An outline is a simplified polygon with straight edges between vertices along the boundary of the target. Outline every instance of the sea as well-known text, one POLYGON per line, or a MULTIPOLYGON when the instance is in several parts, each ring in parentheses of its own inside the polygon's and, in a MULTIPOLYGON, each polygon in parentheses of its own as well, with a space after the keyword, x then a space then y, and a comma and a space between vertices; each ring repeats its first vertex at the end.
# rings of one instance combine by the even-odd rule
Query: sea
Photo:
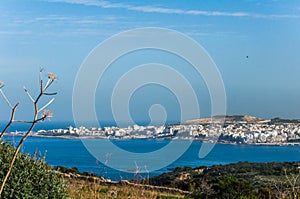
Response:
MULTIPOLYGON (((25 142, 21 149, 22 153, 28 153, 32 155, 37 153, 40 158, 45 158, 46 162, 52 166, 62 166, 71 168, 76 167, 81 172, 86 172, 95 173, 111 180, 134 179, 138 175, 140 179, 159 175, 165 172, 168 172, 179 166, 183 167, 186 166, 195 167, 234 163, 243 161, 254 162, 288 162, 300 161, 300 145, 284 145, 280 146, 262 145, 247 145, 225 144, 216 144, 208 155, 203 158, 199 158, 198 153, 203 143, 199 141, 193 141, 190 146, 183 155, 161 169, 149 172, 145 167, 147 165, 139 165, 138 159, 135 163, 137 168, 130 167, 122 171, 111 168, 107 166, 106 162, 100 162, 93 156, 85 146, 81 139, 74 138, 40 137, 29 137, 25 142)), ((170 140, 153 140, 146 139, 142 140, 112 140, 113 144, 127 151, 138 153, 150 153, 158 150, 169 144, 170 140)), ((49 122, 49 124, 38 125, 34 130, 45 129, 64 128, 74 124, 60 122, 55 124, 49 122)), ((4 140, 15 145, 19 142, 21 137, 17 136, 5 136, 4 140)), ((12 132, 17 131, 24 131, 29 127, 23 124, 14 125, 10 130, 12 132)), ((185 145, 188 141, 178 140, 178 145, 185 145)), ((164 161, 165 157, 163 156, 155 161, 164 161)), ((98 141, 100 144, 106 140, 99 139, 98 141)), ((110 161, 108 157, 106 161, 110 161)), ((3 128, 3 123, 0 127, 3 128)))

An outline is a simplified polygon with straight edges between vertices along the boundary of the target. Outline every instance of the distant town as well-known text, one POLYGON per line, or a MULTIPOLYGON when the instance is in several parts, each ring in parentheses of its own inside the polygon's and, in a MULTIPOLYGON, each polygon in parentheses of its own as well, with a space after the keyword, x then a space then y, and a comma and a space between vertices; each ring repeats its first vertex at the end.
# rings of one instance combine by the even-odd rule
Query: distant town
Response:
POLYGON ((220 143, 249 144, 272 144, 276 145, 285 144, 300 144, 300 121, 296 120, 285 120, 278 118, 270 120, 265 120, 251 116, 226 116, 224 124, 220 115, 213 118, 205 118, 185 121, 184 123, 161 126, 141 126, 135 125, 125 128, 113 127, 93 128, 79 127, 77 128, 70 126, 65 129, 41 130, 34 133, 34 135, 41 136, 69 137, 88 138, 119 139, 155 139, 192 140, 211 141, 216 140, 220 143))

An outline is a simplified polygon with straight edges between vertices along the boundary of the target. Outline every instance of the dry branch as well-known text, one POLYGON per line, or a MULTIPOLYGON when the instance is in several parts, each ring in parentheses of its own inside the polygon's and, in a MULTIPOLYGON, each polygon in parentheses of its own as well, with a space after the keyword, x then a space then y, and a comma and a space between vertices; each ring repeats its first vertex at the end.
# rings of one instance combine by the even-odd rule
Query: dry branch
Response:
MULTIPOLYGON (((28 96, 33 103, 34 107, 34 110, 33 119, 31 122, 27 122, 22 120, 17 120, 15 121, 22 122, 31 123, 30 127, 21 140, 17 146, 11 161, 10 165, 6 174, 2 182, 2 184, 0 190, 0 197, 2 193, 5 185, 11 172, 19 151, 21 147, 32 131, 36 124, 37 123, 53 116, 50 110, 44 110, 46 108, 54 101, 54 98, 52 99, 45 105, 41 108, 39 108, 39 101, 46 91, 56 79, 56 75, 52 73, 48 73, 48 80, 45 86, 43 88, 43 84, 42 75, 43 69, 40 69, 39 84, 39 93, 38 95, 34 100, 26 88, 24 88, 25 91, 28 96), (41 117, 39 117, 39 113, 43 110, 45 111, 44 112, 41 117)), ((6 97, 4 93, 2 91, 0 86, 0 89, 1 93, 8 105, 9 106, 11 107, 12 111, 11 119, 1 134, 1 138, 14 120, 15 111, 19 104, 17 103, 13 108, 11 105, 9 101, 6 97)))

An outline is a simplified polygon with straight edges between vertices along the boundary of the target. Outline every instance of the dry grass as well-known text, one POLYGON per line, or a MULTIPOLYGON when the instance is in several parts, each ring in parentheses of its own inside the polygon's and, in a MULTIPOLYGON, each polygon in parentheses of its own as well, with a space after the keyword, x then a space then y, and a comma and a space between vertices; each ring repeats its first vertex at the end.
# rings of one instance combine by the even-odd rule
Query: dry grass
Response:
POLYGON ((72 199, 114 199, 112 198, 121 199, 160 199, 175 199, 184 198, 184 195, 174 194, 164 192, 152 191, 134 187, 130 187, 125 185, 100 183, 95 181, 91 181, 83 179, 66 178, 66 180, 68 187, 69 194, 72 199))

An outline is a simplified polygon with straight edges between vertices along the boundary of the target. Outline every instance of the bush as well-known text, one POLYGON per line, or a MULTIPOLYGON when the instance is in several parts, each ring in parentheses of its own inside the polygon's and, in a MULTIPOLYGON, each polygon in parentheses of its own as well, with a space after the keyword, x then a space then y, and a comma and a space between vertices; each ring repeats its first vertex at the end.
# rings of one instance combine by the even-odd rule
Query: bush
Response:
MULTIPOLYGON (((3 192, 0 198, 10 199, 11 198, 15 199, 20 198, 68 198, 68 193, 62 177, 58 174, 53 171, 50 166, 47 165, 44 160, 36 160, 30 157, 30 155, 25 155, 19 152, 14 166, 6 184, 3 192)), ((10 144, 7 144, 0 141, 0 183, 2 184, 5 175, 11 161, 11 159, 15 150, 10 144)))
POLYGON ((256 198, 255 191, 254 187, 252 183, 244 179, 239 179, 232 176, 221 176, 217 178, 213 181, 212 189, 217 194, 213 197, 216 198, 256 198))

